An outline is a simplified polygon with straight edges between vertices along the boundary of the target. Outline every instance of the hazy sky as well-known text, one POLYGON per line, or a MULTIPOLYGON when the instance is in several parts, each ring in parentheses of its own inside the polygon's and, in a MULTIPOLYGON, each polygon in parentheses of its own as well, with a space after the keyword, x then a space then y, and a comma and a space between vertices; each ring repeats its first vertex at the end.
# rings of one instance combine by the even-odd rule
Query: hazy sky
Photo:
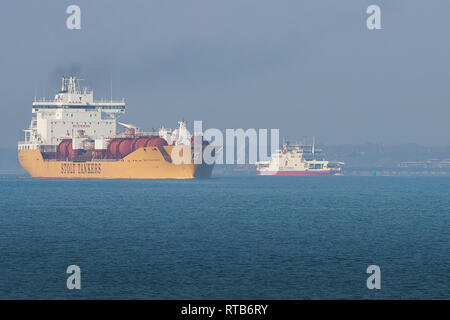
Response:
POLYGON ((280 128, 280 136, 292 139, 315 135, 320 142, 328 144, 362 143, 369 142, 392 144, 413 142, 428 145, 448 145, 450 136, 450 1, 374 0, 306 0, 234 0, 58 1, 19 1, 3 0, 0 12, 0 58, 1 75, 0 84, 1 104, 0 146, 15 146, 21 130, 28 126, 31 116, 31 103, 35 95, 51 97, 60 86, 60 75, 71 73, 86 79, 85 84, 93 88, 96 98, 109 97, 111 77, 114 98, 126 97, 129 109, 122 120, 149 129, 162 125, 174 127, 179 119, 204 120, 205 126, 220 128, 280 128), (371 3, 381 6, 382 30, 369 31, 366 27, 366 9, 371 3), (74 3, 81 7, 81 30, 67 30, 66 25, 66 7, 74 3))

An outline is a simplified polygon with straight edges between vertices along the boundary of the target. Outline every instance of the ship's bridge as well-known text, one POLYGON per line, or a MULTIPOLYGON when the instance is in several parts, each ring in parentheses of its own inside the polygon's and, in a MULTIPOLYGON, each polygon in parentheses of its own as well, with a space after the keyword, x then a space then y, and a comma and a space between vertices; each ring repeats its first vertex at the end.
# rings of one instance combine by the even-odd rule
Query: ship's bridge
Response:
POLYGON ((79 90, 79 83, 80 79, 73 77, 66 78, 62 77, 62 87, 52 100, 43 99, 34 101, 32 105, 32 112, 36 114, 36 126, 32 130, 36 131, 35 137, 39 137, 41 144, 48 145, 57 145, 64 139, 77 137, 81 134, 84 136, 88 136, 93 139, 100 138, 105 138, 115 136, 117 131, 117 125, 116 121, 119 116, 125 112, 125 100, 100 100, 94 101, 93 91, 86 88, 79 90))
POLYGON ((104 112, 113 113, 124 113, 126 104, 124 99, 120 100, 104 100, 94 101, 93 92, 87 88, 79 89, 79 82, 83 79, 78 79, 75 77, 71 77, 67 78, 63 77, 61 89, 55 96, 54 100, 46 100, 45 98, 40 100, 35 100, 32 105, 32 112, 35 113, 42 109, 84 109, 88 110, 99 109, 104 112))

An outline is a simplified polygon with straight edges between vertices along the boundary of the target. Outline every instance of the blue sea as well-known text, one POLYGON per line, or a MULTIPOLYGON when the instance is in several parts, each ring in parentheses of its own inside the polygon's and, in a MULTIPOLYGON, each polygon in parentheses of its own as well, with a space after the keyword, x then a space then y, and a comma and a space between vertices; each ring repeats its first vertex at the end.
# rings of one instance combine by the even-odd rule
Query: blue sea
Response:
POLYGON ((46 180, 32 179, 25 175, 0 175, 0 299, 413 299, 450 299, 450 177, 296 177, 218 176, 205 180, 150 181, 114 180, 46 180), (378 265, 381 271, 381 290, 369 290, 366 285, 368 265, 378 265), (78 265, 81 270, 81 290, 67 290, 68 265, 78 265))

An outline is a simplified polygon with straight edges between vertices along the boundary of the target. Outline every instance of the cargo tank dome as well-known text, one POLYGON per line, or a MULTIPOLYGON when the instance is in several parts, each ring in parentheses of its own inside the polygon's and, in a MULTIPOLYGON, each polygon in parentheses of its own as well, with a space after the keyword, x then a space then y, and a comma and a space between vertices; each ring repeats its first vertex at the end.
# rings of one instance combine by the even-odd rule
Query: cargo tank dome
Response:
POLYGON ((68 155, 67 146, 71 143, 71 139, 65 139, 67 140, 63 140, 59 145, 57 150, 58 150, 59 155, 64 156, 62 157, 67 157, 68 155))
POLYGON ((118 148, 118 146, 122 140, 122 139, 117 138, 115 139, 114 139, 109 143, 108 148, 109 153, 113 156, 119 156, 120 154, 118 148))
POLYGON ((136 150, 140 148, 145 147, 146 144, 150 139, 152 137, 148 136, 142 136, 144 137, 137 138, 136 142, 134 144, 134 150, 136 150))
POLYGON ((73 147, 72 141, 70 141, 70 142, 67 146, 67 151, 69 158, 75 158, 78 154, 78 150, 74 150, 73 147))
POLYGON ((118 148, 121 156, 125 156, 132 152, 133 150, 133 139, 123 139, 120 143, 118 148))
POLYGON ((167 146, 168 144, 166 140, 160 137, 154 136, 149 139, 149 140, 146 144, 147 147, 154 147, 167 146))

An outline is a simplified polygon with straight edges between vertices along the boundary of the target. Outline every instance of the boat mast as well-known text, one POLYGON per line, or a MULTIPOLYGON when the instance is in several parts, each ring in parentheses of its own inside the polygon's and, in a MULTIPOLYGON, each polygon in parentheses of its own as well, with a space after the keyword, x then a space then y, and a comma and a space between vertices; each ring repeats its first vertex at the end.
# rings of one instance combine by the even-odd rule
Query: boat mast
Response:
POLYGON ((313 156, 315 153, 315 136, 313 136, 312 151, 313 156))

